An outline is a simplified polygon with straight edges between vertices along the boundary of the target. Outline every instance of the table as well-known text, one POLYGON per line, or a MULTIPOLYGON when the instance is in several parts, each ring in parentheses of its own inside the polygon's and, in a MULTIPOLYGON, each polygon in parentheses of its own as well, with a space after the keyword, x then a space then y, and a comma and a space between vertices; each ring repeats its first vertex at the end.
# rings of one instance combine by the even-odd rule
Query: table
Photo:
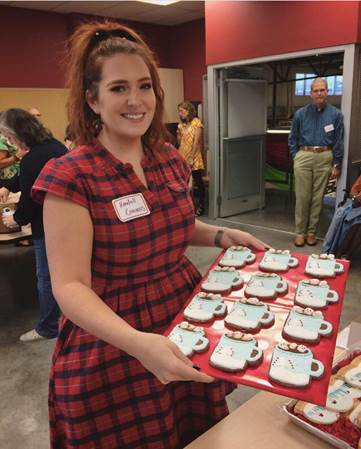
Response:
MULTIPOLYGON (((185 449, 280 449, 329 449, 332 446, 293 423, 281 409, 282 405, 287 402, 287 398, 267 392, 260 392, 221 421, 184 448, 185 449)), ((341 350, 336 348, 335 357, 339 354, 341 350)))

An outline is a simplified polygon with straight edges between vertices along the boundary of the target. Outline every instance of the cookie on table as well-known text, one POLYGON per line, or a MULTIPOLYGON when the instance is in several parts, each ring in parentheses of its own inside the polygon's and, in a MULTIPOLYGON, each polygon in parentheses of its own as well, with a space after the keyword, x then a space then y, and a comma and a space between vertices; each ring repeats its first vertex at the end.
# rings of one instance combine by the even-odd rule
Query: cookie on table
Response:
POLYGON ((270 367, 268 375, 271 380, 286 387, 291 387, 300 388, 309 386, 313 378, 320 378, 324 372, 324 366, 319 360, 315 359, 311 350, 304 345, 298 345, 295 343, 288 343, 285 342, 276 344, 273 350, 270 367))
POLYGON ((249 365, 254 366, 260 363, 263 357, 263 352, 257 345, 257 341, 251 334, 247 334, 237 331, 233 332, 229 331, 222 336, 214 350, 209 360, 210 365, 225 372, 236 372, 245 370, 249 365))
POLYGON ((348 417, 353 424, 360 429, 361 429, 361 402, 357 400, 353 409, 349 414, 348 417))
POLYGON ((175 343, 182 352, 188 357, 194 356, 194 353, 199 353, 204 351, 208 349, 209 345, 209 341, 206 335, 204 328, 199 326, 195 326, 185 321, 174 327, 168 337, 171 341, 175 343))
POLYGON ((308 257, 305 269, 305 273, 318 278, 324 278, 333 277, 344 272, 344 268, 343 265, 335 260, 335 256, 332 254, 324 254, 316 255, 318 254, 313 254, 308 257))
POLYGON ((245 288, 245 296, 250 297, 256 297, 262 300, 270 300, 275 299, 278 295, 287 293, 288 289, 288 283, 279 275, 275 273, 259 273, 261 272, 251 275, 250 279, 245 288))
POLYGON ((340 418, 340 413, 329 410, 324 407, 302 401, 298 401, 294 407, 294 412, 303 416, 312 423, 319 424, 329 425, 334 423, 340 418))
POLYGON ((353 359, 351 363, 343 367, 337 371, 337 377, 344 379, 347 384, 353 387, 361 389, 361 355, 353 359))
POLYGON ((252 252, 250 249, 244 246, 232 246, 227 249, 225 253, 219 262, 219 265, 223 267, 225 266, 230 267, 241 268, 248 264, 252 264, 256 260, 256 256, 252 252))
POLYGON ((329 321, 325 320, 321 311, 316 311, 310 307, 304 308, 295 305, 289 312, 289 313, 284 324, 283 331, 284 336, 302 342, 314 343, 319 342, 321 336, 325 337, 332 335, 333 327, 329 321))
POLYGON ((298 305, 304 307, 310 307, 314 309, 325 309, 329 303, 336 303, 339 299, 339 295, 335 290, 331 290, 326 280, 312 279, 304 279, 299 282, 297 288, 295 295, 294 301, 295 305, 298 305))
POLYGON ((215 318, 219 318, 224 316, 227 311, 227 308, 221 295, 211 293, 199 292, 193 297, 191 301, 185 309, 183 313, 185 318, 192 321, 197 322, 205 322, 213 320, 215 318))
POLYGON ((231 327, 247 332, 258 332, 263 327, 269 327, 273 325, 275 320, 274 314, 269 310, 269 306, 260 301, 259 299, 254 297, 255 298, 241 298, 233 304, 233 306, 229 314, 224 319, 225 324, 231 327))
POLYGON ((239 271, 238 271, 233 267, 222 267, 218 265, 208 273, 207 277, 201 284, 201 290, 212 293, 223 293, 225 294, 235 289, 239 289, 243 286, 244 280, 239 271))
POLYGON ((259 265, 259 268, 264 271, 275 272, 285 272, 289 270, 289 268, 293 268, 298 266, 299 262, 297 258, 291 256, 290 250, 277 250, 272 248, 267 250, 264 255, 259 265))
POLYGON ((361 397, 361 389, 356 388, 352 387, 346 383, 343 379, 341 379, 336 376, 331 376, 329 384, 326 407, 330 410, 343 413, 347 412, 353 409, 355 405, 361 397))

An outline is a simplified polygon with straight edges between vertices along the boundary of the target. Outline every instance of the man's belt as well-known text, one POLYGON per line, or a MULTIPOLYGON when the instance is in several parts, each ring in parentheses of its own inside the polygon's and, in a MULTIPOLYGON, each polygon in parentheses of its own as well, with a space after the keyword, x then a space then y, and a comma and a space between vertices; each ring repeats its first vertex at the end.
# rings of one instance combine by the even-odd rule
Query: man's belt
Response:
POLYGON ((327 151, 332 151, 332 148, 328 146, 301 146, 300 145, 299 150, 311 152, 316 153, 321 153, 327 151))

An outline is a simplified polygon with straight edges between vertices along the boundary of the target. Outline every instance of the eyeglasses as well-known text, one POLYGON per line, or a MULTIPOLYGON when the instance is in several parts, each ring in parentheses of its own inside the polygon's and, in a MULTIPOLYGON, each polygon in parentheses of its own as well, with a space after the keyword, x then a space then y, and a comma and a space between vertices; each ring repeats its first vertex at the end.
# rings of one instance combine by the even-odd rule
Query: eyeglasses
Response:
POLYGON ((125 30, 115 29, 117 30, 108 30, 110 31, 100 30, 95 32, 90 41, 88 47, 88 54, 93 50, 95 46, 99 44, 102 41, 112 37, 116 37, 120 38, 125 39, 132 42, 137 43, 137 41, 135 37, 125 30))

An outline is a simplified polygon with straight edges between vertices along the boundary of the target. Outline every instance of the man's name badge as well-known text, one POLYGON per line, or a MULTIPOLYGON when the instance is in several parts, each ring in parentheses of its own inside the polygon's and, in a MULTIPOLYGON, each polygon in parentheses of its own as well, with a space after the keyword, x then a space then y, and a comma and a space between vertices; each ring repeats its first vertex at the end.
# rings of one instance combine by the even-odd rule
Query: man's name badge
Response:
POLYGON ((112 203, 118 217, 121 222, 126 222, 143 216, 150 215, 150 210, 141 192, 136 194, 127 195, 113 200, 112 203))
POLYGON ((326 125, 325 124, 324 129, 326 133, 330 132, 334 130, 334 125, 332 124, 328 124, 330 125, 326 125))

